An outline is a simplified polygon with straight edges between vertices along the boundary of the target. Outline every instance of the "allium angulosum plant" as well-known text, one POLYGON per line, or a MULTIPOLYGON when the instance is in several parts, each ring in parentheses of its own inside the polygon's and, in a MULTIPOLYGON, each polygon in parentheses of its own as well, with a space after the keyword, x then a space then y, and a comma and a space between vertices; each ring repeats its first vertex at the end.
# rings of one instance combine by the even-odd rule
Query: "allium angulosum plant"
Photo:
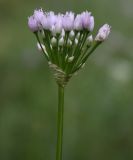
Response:
POLYGON ((42 51, 44 55, 48 62, 49 67, 51 68, 54 74, 55 79, 58 85, 58 107, 57 138, 56 160, 62 160, 62 151, 63 129, 63 121, 64 99, 64 89, 67 83, 72 76, 85 66, 86 61, 91 54, 100 44, 106 40, 110 32, 110 27, 108 24, 104 24, 99 30, 95 38, 93 38, 92 33, 94 26, 94 18, 91 14, 91 12, 86 11, 76 15, 72 12, 67 12, 64 14, 60 13, 56 14, 52 11, 48 12, 45 12, 41 9, 35 10, 33 15, 28 18, 28 25, 31 31, 33 32, 37 39, 38 43, 37 42, 38 49, 42 51))

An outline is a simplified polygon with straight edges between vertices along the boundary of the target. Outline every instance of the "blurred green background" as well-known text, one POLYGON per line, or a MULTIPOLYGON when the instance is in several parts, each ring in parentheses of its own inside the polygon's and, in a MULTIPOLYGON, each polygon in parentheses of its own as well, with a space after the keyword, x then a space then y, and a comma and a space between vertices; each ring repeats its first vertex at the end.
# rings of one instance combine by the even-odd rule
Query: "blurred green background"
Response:
POLYGON ((51 10, 59 12, 63 12, 67 10, 78 12, 85 10, 91 11, 95 17, 95 32, 103 23, 109 23, 112 27, 112 32, 108 40, 96 50, 95 54, 91 56, 84 70, 80 71, 78 76, 73 77, 66 88, 65 101, 64 139, 63 160, 133 160, 133 52, 133 0, 127 0, 75 0, 25 0, 21 1, 17 0, 0 0, 0 160, 55 160, 57 101, 57 87, 52 75, 42 54, 37 51, 36 46, 36 40, 34 36, 29 30, 27 26, 27 17, 32 14, 34 9, 41 7, 47 10, 51 10))

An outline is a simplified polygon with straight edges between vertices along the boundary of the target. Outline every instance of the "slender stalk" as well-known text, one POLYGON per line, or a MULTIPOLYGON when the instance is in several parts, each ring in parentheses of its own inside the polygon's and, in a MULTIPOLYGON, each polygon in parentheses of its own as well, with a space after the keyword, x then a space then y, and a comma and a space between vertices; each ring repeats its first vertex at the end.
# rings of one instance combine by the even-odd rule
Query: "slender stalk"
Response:
POLYGON ((58 85, 58 115, 57 130, 57 141, 56 156, 56 160, 62 160, 62 151, 63 137, 63 119, 64 105, 64 87, 60 85, 58 85))
POLYGON ((45 52, 42 46, 41 42, 39 38, 39 36, 37 32, 34 33, 36 37, 41 48, 47 60, 49 61, 49 57, 48 56, 45 52))

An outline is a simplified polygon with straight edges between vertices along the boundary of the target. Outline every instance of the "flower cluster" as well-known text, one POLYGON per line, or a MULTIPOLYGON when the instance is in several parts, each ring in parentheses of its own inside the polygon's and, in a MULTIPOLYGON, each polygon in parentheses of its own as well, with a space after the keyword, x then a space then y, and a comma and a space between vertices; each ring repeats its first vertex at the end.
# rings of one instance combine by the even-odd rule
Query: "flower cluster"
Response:
POLYGON ((28 18, 28 25, 31 31, 35 34, 38 41, 37 45, 39 50, 43 52, 45 56, 48 61, 49 66, 53 69, 57 82, 62 85, 65 85, 71 76, 80 69, 84 66, 86 61, 89 56, 97 47, 100 44, 105 40, 106 40, 110 32, 110 27, 107 23, 100 28, 98 33, 95 38, 93 38, 92 33, 92 32, 94 28, 94 18, 91 14, 91 12, 86 11, 76 15, 72 12, 67 12, 64 14, 58 13, 60 14, 56 14, 53 12, 45 12, 41 9, 37 10, 35 10, 33 15, 28 18))
POLYGON ((94 18, 91 14, 91 13, 87 11, 77 15, 76 18, 73 12, 66 12, 66 14, 64 15, 59 13, 58 15, 55 15, 55 13, 51 11, 52 12, 43 12, 43 10, 41 9, 39 10, 35 10, 33 16, 29 17, 29 19, 28 24, 30 28, 33 32, 44 29, 49 30, 51 31, 53 35, 60 34, 64 28, 65 31, 69 31, 74 30, 80 31, 84 29, 89 30, 87 31, 92 31, 94 27, 94 18))

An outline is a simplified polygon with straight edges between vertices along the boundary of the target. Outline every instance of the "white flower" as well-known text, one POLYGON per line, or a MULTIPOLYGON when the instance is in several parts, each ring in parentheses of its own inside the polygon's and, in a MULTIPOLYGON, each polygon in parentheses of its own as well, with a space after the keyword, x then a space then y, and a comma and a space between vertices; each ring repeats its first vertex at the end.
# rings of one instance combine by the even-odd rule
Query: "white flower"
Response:
POLYGON ((51 40, 51 44, 52 46, 56 46, 57 42, 57 40, 54 36, 51 40))
POLYGON ((69 37, 72 41, 75 35, 75 32, 73 30, 69 33, 69 37))
POLYGON ((91 45, 93 41, 93 36, 91 34, 87 39, 86 43, 87 41, 87 45, 91 45))
POLYGON ((65 37, 65 32, 63 28, 61 32, 61 37, 65 37))
POLYGON ((68 38, 67 45, 69 48, 72 44, 72 41, 69 39, 68 38))
POLYGON ((64 44, 64 38, 62 36, 59 40, 59 46, 63 46, 64 44))
POLYGON ((76 37, 74 43, 75 41, 75 45, 79 44, 78 43, 78 39, 76 37))

